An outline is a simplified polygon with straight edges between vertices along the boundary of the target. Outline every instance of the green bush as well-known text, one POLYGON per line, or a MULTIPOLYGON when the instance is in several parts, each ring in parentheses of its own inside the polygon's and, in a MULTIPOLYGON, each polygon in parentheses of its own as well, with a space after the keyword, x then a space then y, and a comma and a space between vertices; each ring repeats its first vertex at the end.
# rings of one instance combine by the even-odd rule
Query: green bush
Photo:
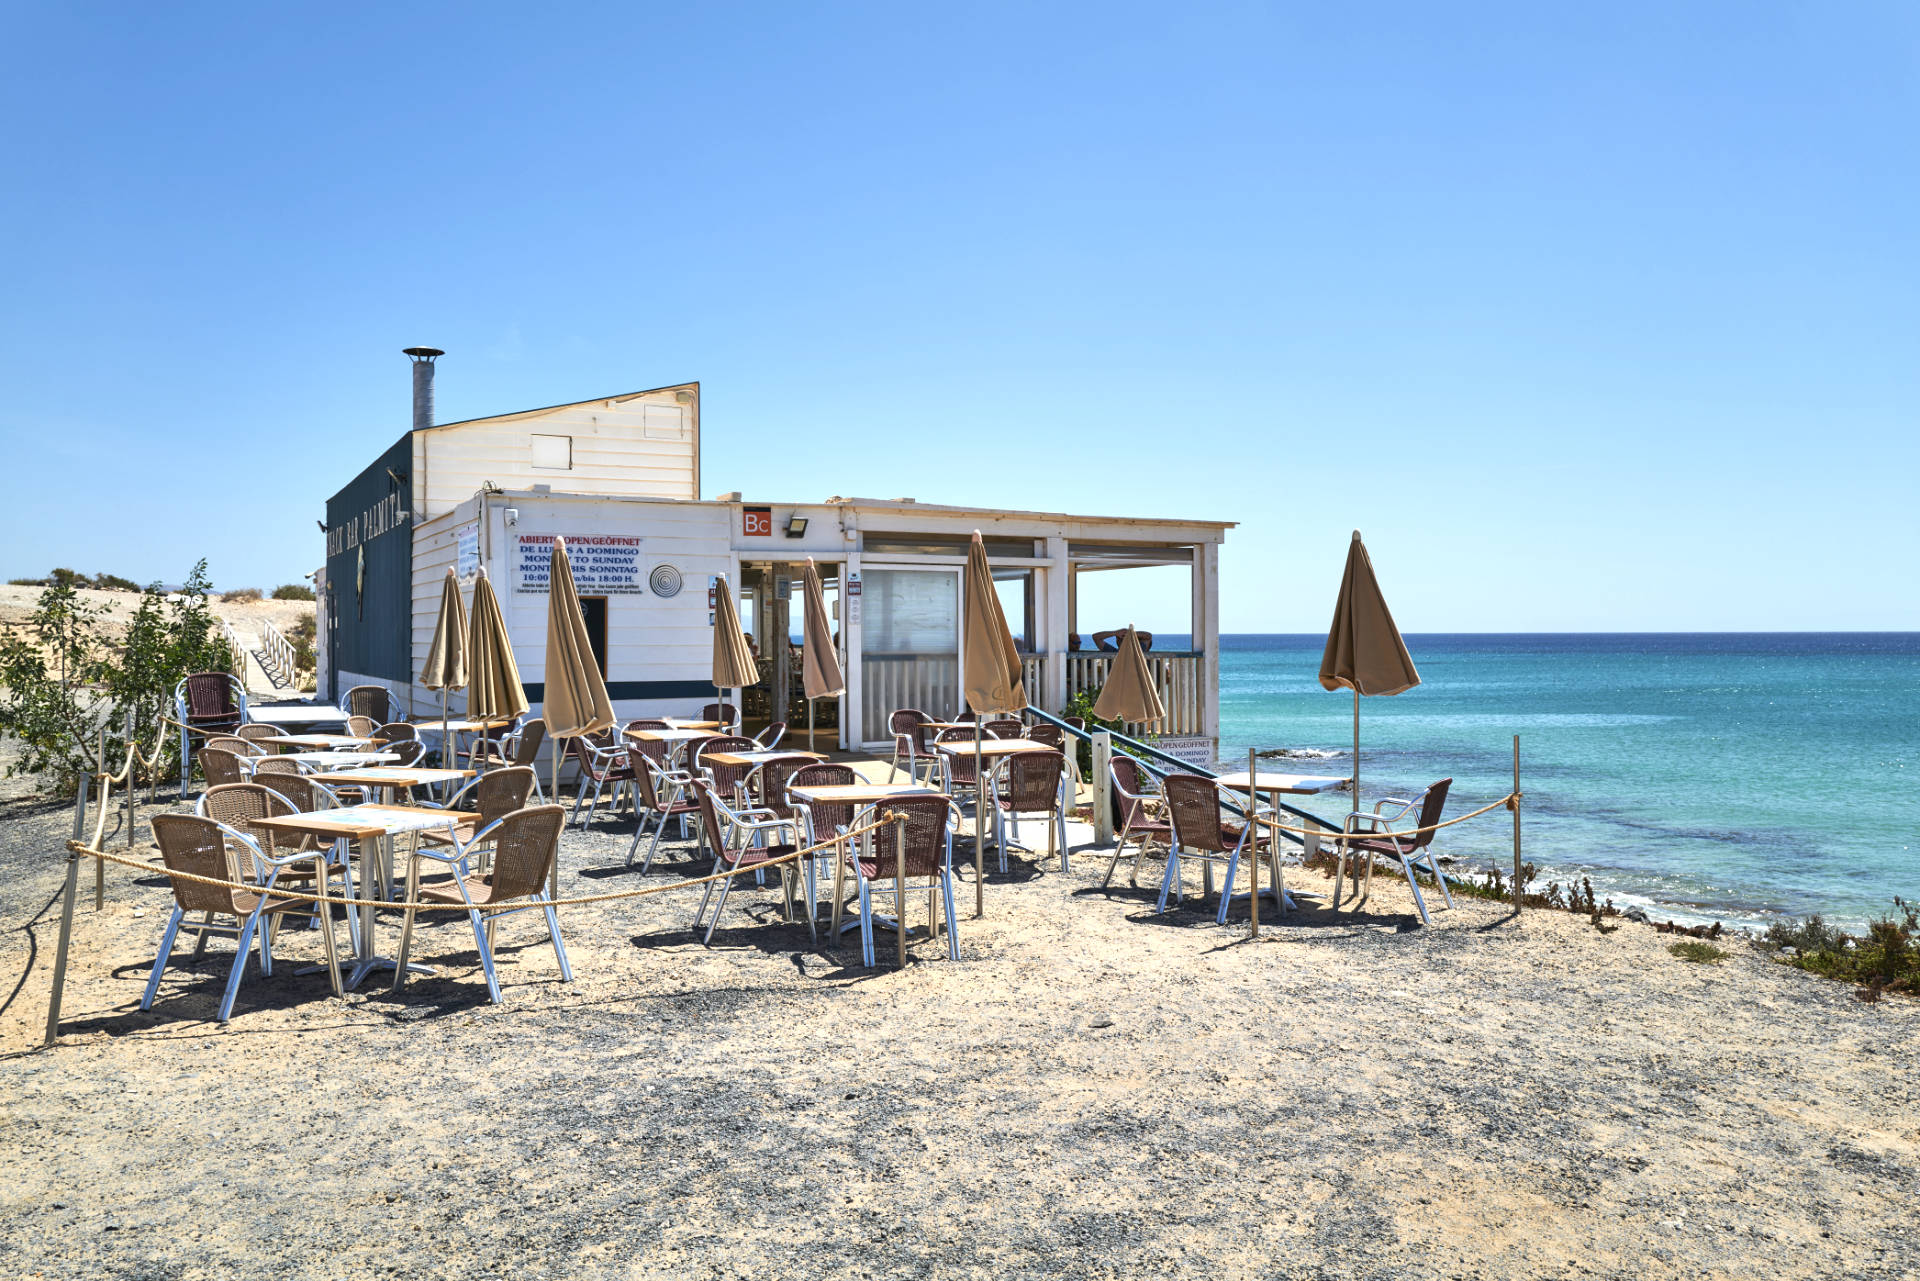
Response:
POLYGON ((315 595, 312 587, 302 584, 284 584, 274 589, 270 597, 275 600, 314 601, 315 595))
POLYGON ((1895 913, 1869 923, 1865 936, 1857 936, 1834 930, 1815 916, 1800 924, 1773 924, 1761 945, 1790 955, 1782 957, 1791 965, 1827 978, 1861 985, 1868 999, 1876 999, 1881 992, 1892 991, 1920 997, 1920 906, 1896 896, 1893 901, 1895 913))
POLYGON ((1695 940, 1673 943, 1668 949, 1671 954, 1684 961, 1703 964, 1716 964, 1725 959, 1730 953, 1712 944, 1695 940))
POLYGON ((223 603, 249 603, 258 602, 263 599, 263 595, 259 588, 248 587, 229 590, 221 594, 220 599, 223 603))

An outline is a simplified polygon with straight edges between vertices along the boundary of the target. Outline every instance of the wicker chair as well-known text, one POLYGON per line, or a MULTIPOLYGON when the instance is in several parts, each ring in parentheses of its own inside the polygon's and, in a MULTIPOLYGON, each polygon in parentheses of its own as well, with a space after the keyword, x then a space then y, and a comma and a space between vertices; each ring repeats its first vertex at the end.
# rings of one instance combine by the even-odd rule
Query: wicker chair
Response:
POLYGON ((739 714, 737 706, 729 703, 711 703, 703 706, 697 719, 707 721, 719 722, 722 726, 730 728, 737 726, 739 714))
POLYGON ((347 732, 349 736, 366 739, 373 737, 378 726, 378 722, 372 717, 357 714, 347 717, 347 732))
MULTIPOLYGON (((969 751, 939 753, 943 777, 943 788, 950 796, 959 788, 977 789, 976 757, 969 751)), ((939 731, 935 743, 973 744, 975 740, 975 732, 968 728, 952 728, 939 731)))
POLYGON ((1024 736, 1030 740, 1060 751, 1065 752, 1065 731, 1058 726, 1047 722, 1038 722, 1025 728, 1024 736))
POLYGON ((274 739, 286 737, 286 731, 276 725, 252 723, 240 726, 234 731, 235 735, 250 742, 270 745, 274 739))
POLYGON ((1068 870, 1067 839, 1063 801, 1064 755, 1050 749, 1019 751, 1002 760, 993 791, 995 830, 1001 872, 1006 872, 1009 838, 1019 841, 1018 816, 1022 813, 1041 813, 1047 828, 1049 858, 1058 850, 1062 872, 1068 870))
MULTIPOLYGON (((716 852, 711 874, 757 867, 801 848, 799 820, 776 816, 769 811, 746 807, 730 808, 705 779, 695 779, 693 785, 702 820, 716 852), (768 841, 769 836, 784 832, 788 840, 768 841)), ((708 882, 692 928, 698 932, 717 884, 720 893, 702 940, 709 945, 737 876, 729 876, 722 880, 708 882)), ((779 863, 787 920, 792 920, 795 862, 779 863)), ((817 941, 817 929, 811 907, 814 900, 813 860, 803 862, 809 908, 806 917, 809 933, 817 941)))
POLYGON ((637 718, 626 723, 622 728, 623 737, 626 731, 637 730, 656 731, 670 728, 668 721, 658 718, 637 718))
POLYGON ((1431 828, 1440 821, 1452 780, 1446 777, 1411 799, 1387 798, 1377 802, 1372 812, 1350 812, 1344 826, 1348 835, 1336 840, 1338 865, 1333 906, 1338 907, 1349 858, 1365 858, 1367 883, 1355 902, 1364 901, 1370 894, 1372 866, 1376 855, 1397 861, 1412 891, 1423 925, 1432 923, 1414 871, 1425 870, 1437 880, 1448 908, 1454 907, 1447 881, 1430 850, 1434 832, 1429 830, 1406 836, 1397 835, 1389 825, 1419 807, 1416 828, 1431 828), (1398 807, 1392 814, 1384 812, 1391 806, 1398 807), (1362 822, 1371 825, 1362 830, 1362 822))
POLYGON ((265 748, 251 740, 232 735, 223 735, 208 736, 203 746, 203 751, 209 748, 229 752, 243 759, 262 757, 267 754, 265 748))
POLYGON ((1026 727, 1020 719, 1012 717, 1003 717, 987 720, 983 727, 986 736, 991 738, 1008 739, 1015 739, 1024 737, 1026 727))
POLYGON ((418 729, 410 723, 395 721, 376 726, 371 736, 384 739, 389 746, 402 741, 417 741, 420 737, 418 729))
POLYGON ((270 773, 256 776, 254 783, 285 797, 297 813, 309 813, 339 807, 341 799, 331 788, 309 775, 270 773))
POLYGON ((1128 842, 1136 842, 1136 850, 1129 884, 1137 887, 1139 869, 1149 848, 1155 844, 1168 845, 1172 838, 1172 825, 1154 812, 1153 803, 1158 800, 1148 792, 1146 781, 1149 776, 1132 756, 1116 753, 1109 759, 1110 799, 1114 829, 1118 834, 1114 852, 1102 884, 1107 886, 1128 842))
POLYGON ((1171 826, 1171 842, 1156 911, 1164 912, 1170 893, 1177 904, 1182 895, 1181 876, 1182 858, 1202 860, 1206 881, 1203 892, 1212 893, 1212 867, 1217 861, 1226 863, 1225 886, 1220 895, 1216 921, 1225 924, 1241 855, 1251 844, 1250 857, 1268 856, 1274 890, 1284 912, 1286 900, 1279 858, 1269 837, 1254 833, 1255 823, 1231 821, 1223 802, 1223 790, 1214 779, 1175 773, 1164 780, 1163 795, 1171 826))
POLYGON ((789 726, 786 721, 774 721, 759 734, 752 737, 760 750, 774 750, 785 735, 789 726))
POLYGON ((266 756, 251 759, 252 775, 256 778, 262 775, 273 774, 299 774, 305 772, 301 762, 281 756, 266 756))
MULTIPOLYGON (((218 1007, 217 1021, 227 1023, 251 951, 257 939, 262 976, 272 976, 272 943, 268 932, 259 928, 262 917, 313 911, 311 898, 269 898, 262 893, 183 880, 171 880, 174 901, 139 1008, 151 1010, 182 922, 189 911, 207 913, 207 920, 198 926, 203 940, 208 931, 234 934, 236 951, 218 1007), (212 923, 216 915, 233 917, 231 926, 212 923)), ((271 856, 248 834, 209 818, 171 813, 154 815, 151 826, 167 872, 243 882, 240 849, 263 872, 262 889, 275 885, 281 870, 299 862, 320 863, 319 875, 325 875, 323 857, 310 851, 271 856)), ((336 995, 341 989, 337 947, 330 920, 321 923, 328 969, 336 995)))
POLYGON ((634 762, 634 776, 637 795, 636 810, 639 820, 624 866, 631 867, 650 817, 655 819, 654 833, 642 869, 643 874, 649 872, 668 819, 676 819, 679 824, 681 839, 687 839, 687 817, 699 815, 699 805, 692 795, 694 777, 689 771, 669 769, 663 744, 629 739, 629 759, 634 762))
MULTIPOLYGON (((195 802, 194 813, 252 836, 271 858, 299 854, 315 860, 315 864, 297 863, 285 868, 279 876, 279 884, 311 884, 320 859, 341 870, 345 897, 353 897, 351 865, 345 857, 334 857, 335 845, 309 834, 290 837, 254 825, 263 818, 307 812, 320 806, 302 807, 278 788, 258 782, 211 787, 195 802)), ((358 917, 350 911, 347 915, 354 951, 358 952, 358 917)), ((196 959, 203 953, 207 935, 202 932, 194 953, 196 959)), ((252 875, 241 878, 259 881, 265 869, 254 867, 252 875)), ((314 905, 309 924, 319 926, 317 901, 314 905)), ((252 864, 250 856, 244 858, 243 874, 252 864)), ((269 918, 270 931, 281 914, 269 918)), ((250 852, 235 848, 237 859, 250 852)))
POLYGON ((237 753, 216 748, 202 748, 197 756, 208 787, 247 782, 246 772, 241 764, 241 756, 237 753))
POLYGON ((245 692, 239 681, 228 672, 202 672, 187 675, 176 685, 175 698, 181 720, 191 732, 203 734, 236 731, 245 721, 245 692))
POLYGON ((927 739, 927 727, 932 718, 917 708, 896 709, 890 716, 889 722, 894 744, 892 768, 898 771, 904 758, 909 781, 919 782, 918 763, 923 760, 927 762, 929 777, 937 767, 937 758, 927 739))
POLYGON ((404 981, 417 911, 463 911, 468 914, 492 1003, 502 1000, 491 943, 492 925, 499 917, 526 910, 543 910, 563 981, 572 982, 573 976, 560 931, 557 913, 546 891, 566 815, 564 807, 554 804, 520 809, 478 829, 471 840, 442 855, 417 846, 410 857, 409 894, 393 986, 396 993, 404 981), (428 859, 448 865, 455 873, 450 882, 422 884, 419 860, 428 859), (470 871, 470 861, 476 844, 491 841, 494 852, 492 872, 483 875, 470 871))
POLYGON ((741 765, 723 765, 711 763, 705 758, 712 753, 736 753, 762 750, 754 739, 741 736, 715 736, 694 744, 691 770, 696 776, 704 775, 721 795, 733 803, 738 803, 739 791, 752 767, 741 765))
POLYGON ((605 788, 612 784, 611 811, 617 815, 620 796, 628 785, 634 782, 634 770, 626 749, 616 741, 610 729, 587 735, 577 735, 568 741, 568 751, 580 770, 572 816, 583 827, 591 822, 605 788), (592 797, 588 801, 586 788, 590 781, 593 785, 592 797), (583 800, 587 803, 584 819, 579 816, 583 800))
POLYGON ((469 799, 477 818, 464 820, 455 826, 451 834, 430 829, 420 831, 421 842, 434 845, 471 845, 478 830, 509 814, 524 808, 537 783, 537 772, 531 767, 513 766, 490 771, 471 779, 443 803, 428 801, 421 803, 431 807, 457 811, 465 808, 469 799))
POLYGON ((357 716, 365 717, 376 723, 381 723, 403 719, 394 708, 392 694, 384 687, 376 685, 361 685, 350 688, 342 697, 340 705, 350 718, 357 716))
MULTIPOLYGON (((847 856, 846 865, 855 877, 859 907, 863 965, 875 966, 873 894, 875 887, 892 882, 895 930, 906 930, 906 896, 916 878, 925 880, 929 896, 929 934, 937 937, 940 911, 944 907, 949 959, 959 961, 952 861, 952 837, 959 811, 946 796, 907 795, 886 799, 860 812, 857 823, 864 824, 890 810, 906 814, 903 879, 898 827, 888 823, 870 834, 866 847, 847 856)), ((841 904, 835 903, 833 937, 838 938, 841 904)))
POLYGON ((747 789, 755 804, 771 811, 781 817, 793 817, 793 804, 787 794, 787 786, 795 773, 816 763, 811 755, 795 754, 773 757, 750 770, 747 777, 747 789))
MULTIPOLYGON (((526 721, 513 733, 504 737, 497 746, 497 750, 477 741, 469 763, 474 769, 486 770, 503 765, 533 767, 539 762, 546 732, 544 719, 535 718, 526 721)), ((544 791, 536 772, 535 795, 545 803, 544 791)))

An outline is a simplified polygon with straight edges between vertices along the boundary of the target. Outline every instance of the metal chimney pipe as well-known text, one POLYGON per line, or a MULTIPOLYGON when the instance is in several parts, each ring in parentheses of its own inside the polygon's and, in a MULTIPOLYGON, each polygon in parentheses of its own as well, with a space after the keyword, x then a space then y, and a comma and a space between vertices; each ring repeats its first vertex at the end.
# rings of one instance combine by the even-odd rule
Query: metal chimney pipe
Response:
POLYGON ((421 430, 433 426, 434 414, 434 386, 435 358, 445 354, 442 350, 429 347, 410 347, 402 351, 413 359, 413 430, 421 430))

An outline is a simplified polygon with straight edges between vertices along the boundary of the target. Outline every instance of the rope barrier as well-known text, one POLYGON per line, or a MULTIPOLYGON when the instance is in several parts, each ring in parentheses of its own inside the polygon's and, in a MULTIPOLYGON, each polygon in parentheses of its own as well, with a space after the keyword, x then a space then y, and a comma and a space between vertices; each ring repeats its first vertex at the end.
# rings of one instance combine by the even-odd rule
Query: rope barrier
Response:
POLYGON ((1494 809, 1504 808, 1517 811, 1523 793, 1513 792, 1469 813, 1432 825, 1408 829, 1394 829, 1377 832, 1330 832, 1324 829, 1310 829, 1290 827, 1256 815, 1254 820, 1271 829, 1302 835, 1314 835, 1327 840, 1336 841, 1373 838, 1404 838, 1431 833, 1478 817, 1494 809))
MULTIPOLYGON (((66 843, 70 852, 187 882, 225 888, 262 896, 301 902, 318 902, 323 898, 330 905, 396 909, 420 905, 417 901, 355 898, 289 890, 174 871, 148 862, 122 857, 73 839, 66 843)), ((880 819, 834 838, 743 867, 660 886, 540 901, 543 906, 572 906, 648 896, 705 884, 794 862, 822 849, 841 846, 857 837, 892 823, 896 812, 887 810, 880 819)), ((455 907, 459 905, 434 903, 424 905, 432 908, 455 907)))

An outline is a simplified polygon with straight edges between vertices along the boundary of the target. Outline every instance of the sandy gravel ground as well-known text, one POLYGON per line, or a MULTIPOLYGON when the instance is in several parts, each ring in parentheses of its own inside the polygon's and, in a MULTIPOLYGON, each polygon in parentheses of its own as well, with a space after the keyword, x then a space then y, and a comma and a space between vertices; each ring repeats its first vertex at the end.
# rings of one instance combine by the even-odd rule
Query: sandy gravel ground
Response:
MULTIPOLYGON (((0 1253, 7 1275, 75 1277, 775 1277, 806 1276, 1871 1277, 1920 1275, 1920 1003, 1875 1003, 1743 951, 1716 967, 1670 957, 1667 937, 1630 924, 1603 938, 1582 919, 1467 901, 1420 929, 1401 886, 1379 880, 1369 911, 1329 913, 1322 878, 1296 872, 1304 907, 1255 943, 1196 909, 1156 917, 1146 891, 1098 889, 1105 856, 1078 852, 1067 875, 1023 861, 987 886, 987 919, 961 921, 962 962, 923 940, 908 971, 861 969, 856 946, 815 950, 768 890, 737 895, 710 950, 688 934, 694 901, 684 893, 568 911, 564 927, 578 981, 566 986, 533 918, 515 917, 500 932, 506 1004, 489 1006, 464 924, 424 929, 416 952, 441 969, 395 996, 378 983, 336 1002, 322 976, 249 978, 227 1029, 210 1023, 225 958, 172 972, 151 1015, 135 1009, 167 901, 159 880, 113 869, 106 912, 80 914, 62 1046, 40 1052, 65 814, 19 809, 0 819, 0 959, 10 997, 0 1018, 0 1253)), ((630 819, 566 837, 562 888, 575 892, 644 883, 620 868, 630 819)), ((662 884, 694 868, 679 846, 644 879, 662 884)), ((317 958, 317 935, 289 932, 282 960, 317 958)))

